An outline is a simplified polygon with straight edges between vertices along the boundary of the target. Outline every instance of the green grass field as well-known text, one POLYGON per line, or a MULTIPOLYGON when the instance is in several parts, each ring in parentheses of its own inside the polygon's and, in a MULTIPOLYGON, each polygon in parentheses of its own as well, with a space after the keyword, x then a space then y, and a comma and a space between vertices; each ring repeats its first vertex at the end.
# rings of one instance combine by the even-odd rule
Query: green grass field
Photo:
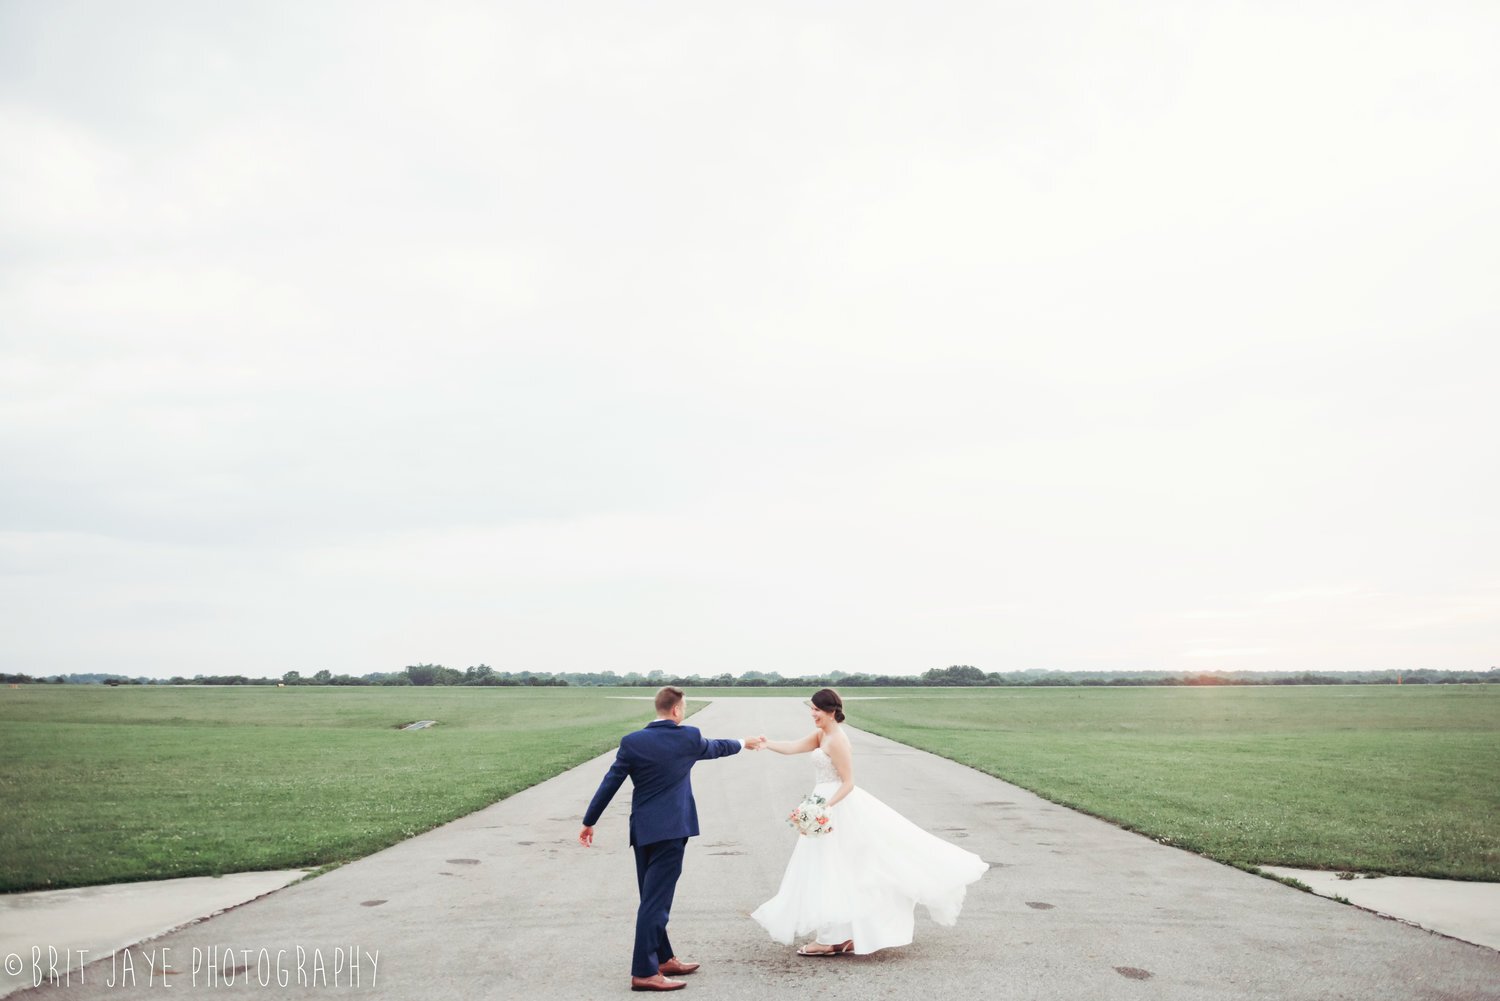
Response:
POLYGON ((611 748, 623 733, 653 716, 650 703, 612 699, 581 689, 256 687, 180 688, 31 685, 0 692, 0 892, 253 870, 320 866, 358 858, 504 798, 611 748), (433 718, 441 725, 424 731, 399 732, 398 724, 433 718))
MULTIPOLYGON (((650 689, 266 688, 25 686, 0 691, 0 890, 10 891, 270 868, 314 867, 354 859, 497 801, 612 747, 622 733, 652 717, 650 704, 607 695, 650 696, 650 689), (429 731, 402 733, 394 727, 417 718, 442 721, 429 731)), ((1500 690, 1493 686, 1232 688, 850 689, 849 724, 951 757, 1068 805, 1224 861, 1500 881, 1500 690)), ((808 696, 806 689, 704 689, 688 695, 808 696)))
POLYGON ((1500 689, 1495 686, 1291 686, 1254 688, 952 689, 901 694, 889 701, 849 702, 849 723, 978 768, 1059 802, 1225 862, 1500 881, 1500 689))

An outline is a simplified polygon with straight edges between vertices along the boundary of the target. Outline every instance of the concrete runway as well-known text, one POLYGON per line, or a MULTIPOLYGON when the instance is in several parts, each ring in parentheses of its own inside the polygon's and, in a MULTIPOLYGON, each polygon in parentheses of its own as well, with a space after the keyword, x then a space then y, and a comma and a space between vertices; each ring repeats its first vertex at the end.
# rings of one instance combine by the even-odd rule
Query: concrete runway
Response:
MULTIPOLYGON (((914 821, 986 858, 994 868, 971 889, 957 928, 940 928, 919 914, 915 944, 865 957, 805 959, 769 939, 747 914, 775 892, 795 836, 781 820, 812 782, 809 759, 758 752, 702 763, 693 772, 703 835, 691 841, 673 912, 672 937, 683 958, 705 964, 678 996, 753 1001, 806 990, 822 999, 947 998, 1205 1001, 1209 999, 1359 999, 1445 1001, 1500 998, 1500 953, 1448 939, 1191 855, 1059 807, 980 772, 857 730, 859 702, 848 705, 857 782, 914 821)), ((582 814, 613 752, 474 814, 307 882, 302 882, 135 948, 135 986, 105 959, 83 968, 87 982, 20 992, 11 997, 142 999, 161 995, 161 975, 148 985, 145 952, 167 948, 171 997, 202 993, 297 998, 357 995, 393 999, 593 999, 627 995, 636 889, 626 830, 629 782, 601 821, 593 850, 576 845, 582 814), (193 949, 205 963, 211 947, 234 950, 234 966, 249 966, 232 987, 208 984, 206 966, 193 975, 193 949), (306 976, 314 976, 314 949, 323 955, 326 980, 299 987, 294 962, 300 946, 306 976), (351 987, 348 956, 356 949, 360 980, 351 987), (279 950, 289 986, 277 985, 279 950), (335 987, 336 948, 345 964, 335 987)), ((746 698, 718 700, 690 720, 710 737, 800 737, 812 727, 800 700, 746 698)))

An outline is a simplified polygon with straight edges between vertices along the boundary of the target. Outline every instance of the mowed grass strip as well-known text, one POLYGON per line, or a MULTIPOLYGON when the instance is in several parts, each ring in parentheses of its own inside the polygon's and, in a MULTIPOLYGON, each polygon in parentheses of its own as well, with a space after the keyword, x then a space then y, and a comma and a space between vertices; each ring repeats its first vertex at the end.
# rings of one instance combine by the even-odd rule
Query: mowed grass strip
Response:
POLYGON ((607 698, 597 690, 492 688, 181 687, 25 686, 0 693, 0 891, 42 889, 253 870, 314 867, 356 859, 504 798, 612 748, 623 734, 655 716, 650 703, 607 698), (436 728, 402 733, 398 725, 421 719, 438 719, 436 728))
POLYGON ((1221 861, 1473 880, 1500 881, 1500 690, 1493 686, 1309 686, 1272 688, 958 689, 899 694, 887 701, 849 702, 850 724, 967 764, 1063 804, 1221 861))

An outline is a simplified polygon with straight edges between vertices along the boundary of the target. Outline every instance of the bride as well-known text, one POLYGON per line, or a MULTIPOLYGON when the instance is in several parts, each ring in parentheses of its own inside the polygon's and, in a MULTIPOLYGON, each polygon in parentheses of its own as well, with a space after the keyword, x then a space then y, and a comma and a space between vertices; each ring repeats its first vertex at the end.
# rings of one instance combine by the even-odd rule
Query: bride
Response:
POLYGON ((841 699, 833 689, 821 689, 811 698, 815 732, 798 741, 766 741, 763 748, 783 754, 811 753, 815 779, 814 793, 825 796, 831 832, 799 837, 777 893, 751 915, 774 939, 788 945, 799 935, 815 933, 814 939, 797 950, 801 956, 832 956, 849 953, 862 954, 912 943, 915 905, 923 904, 938 924, 955 924, 968 886, 980 878, 989 867, 981 858, 922 830, 868 792, 855 786, 850 743, 840 724, 845 720, 841 699))

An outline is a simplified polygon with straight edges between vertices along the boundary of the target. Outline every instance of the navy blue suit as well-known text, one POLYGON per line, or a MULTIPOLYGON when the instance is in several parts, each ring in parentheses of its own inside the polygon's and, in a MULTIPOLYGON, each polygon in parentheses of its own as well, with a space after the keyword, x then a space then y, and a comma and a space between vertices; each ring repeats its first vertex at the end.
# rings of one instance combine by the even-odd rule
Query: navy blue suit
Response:
POLYGON ((634 848, 640 897, 631 975, 646 978, 656 975, 660 965, 675 956, 666 933, 672 900, 681 870, 687 838, 700 834, 690 781, 690 771, 697 762, 740 752, 741 741, 733 739, 706 740, 697 728, 678 724, 669 719, 659 719, 622 738, 617 755, 583 817, 585 826, 594 826, 627 776, 632 779, 633 791, 629 844, 634 848))

